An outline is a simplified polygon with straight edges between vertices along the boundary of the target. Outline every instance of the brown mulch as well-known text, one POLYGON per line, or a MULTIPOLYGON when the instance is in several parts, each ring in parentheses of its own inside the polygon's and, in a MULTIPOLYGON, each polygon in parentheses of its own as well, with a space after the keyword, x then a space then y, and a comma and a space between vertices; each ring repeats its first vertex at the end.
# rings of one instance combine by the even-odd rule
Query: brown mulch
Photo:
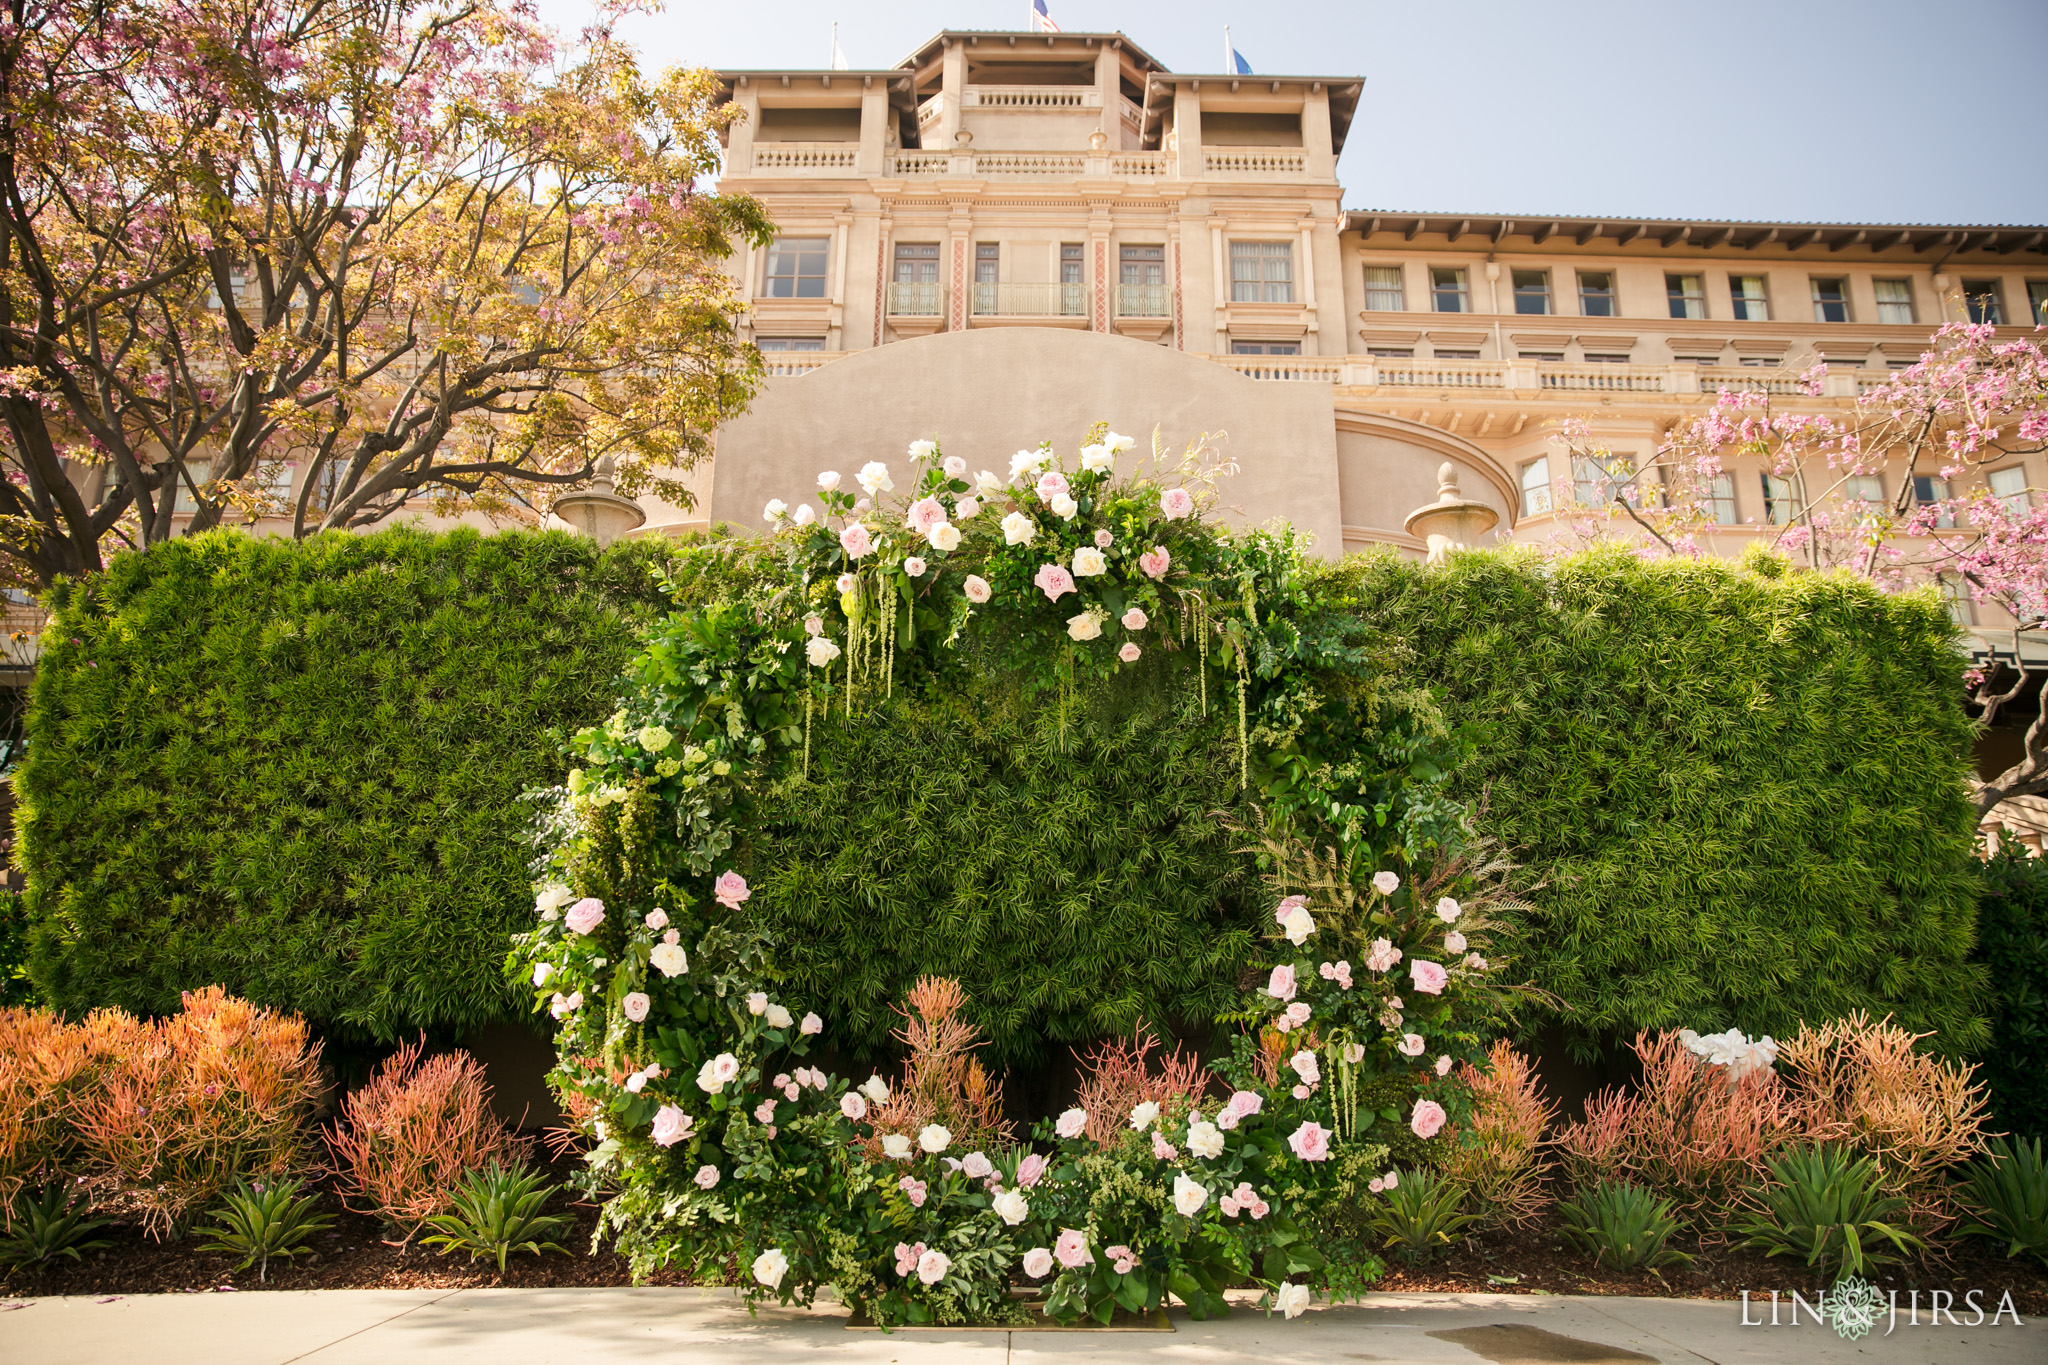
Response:
MULTIPOLYGON (((597 1211, 564 1192, 550 1210, 572 1214, 577 1221, 560 1242, 571 1254, 515 1257, 501 1281, 493 1262, 470 1263, 463 1254, 445 1256, 417 1245, 393 1245, 376 1219, 352 1213, 339 1213, 333 1229, 314 1237, 315 1252, 290 1262, 273 1262, 265 1284, 254 1269, 232 1274, 233 1257, 196 1250, 196 1238, 159 1244, 129 1225, 106 1230, 115 1245, 35 1275, 17 1273, 0 1284, 0 1293, 15 1295, 86 1295, 312 1289, 527 1288, 615 1287, 632 1284, 625 1258, 609 1250, 590 1252, 597 1211)), ((1674 1239, 1674 1246, 1697 1257, 1691 1265, 1667 1267, 1661 1274, 1623 1273, 1601 1268, 1559 1239, 1554 1223, 1542 1219, 1527 1228, 1475 1232, 1419 1268, 1392 1259, 1374 1290, 1392 1292, 1544 1293, 1735 1299, 1747 1288, 1754 1299, 1797 1289, 1810 1298, 1824 1286, 1801 1265, 1720 1244, 1674 1239)), ((2008 1289, 2022 1317, 2048 1316, 2048 1272, 2032 1259, 2004 1259, 2001 1247, 1979 1239, 1963 1239, 1941 1260, 1882 1267, 1869 1276, 1881 1289, 1923 1290, 1945 1289, 1961 1296, 1974 1287, 1989 1306, 2008 1289)), ((655 1274, 648 1283, 672 1286, 692 1283, 686 1274, 672 1270, 655 1274)))

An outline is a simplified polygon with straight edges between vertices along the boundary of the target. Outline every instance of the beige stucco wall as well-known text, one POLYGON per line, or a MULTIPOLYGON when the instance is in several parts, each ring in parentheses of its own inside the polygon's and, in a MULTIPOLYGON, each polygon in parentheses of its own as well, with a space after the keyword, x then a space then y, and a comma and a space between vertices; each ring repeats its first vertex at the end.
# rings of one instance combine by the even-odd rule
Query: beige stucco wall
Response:
MULTIPOLYGON (((758 529, 764 504, 775 496, 795 504, 812 494, 817 471, 832 467, 849 476, 868 460, 883 460, 899 475, 907 466, 904 447, 915 438, 936 437, 946 452, 1006 474, 1011 454, 1049 437, 1070 463, 1088 426, 1101 419, 1147 448, 1156 423, 1172 453, 1203 431, 1228 433, 1222 449, 1241 469, 1223 489, 1224 514, 1242 525, 1283 517, 1315 535, 1319 554, 1336 555, 1343 547, 1334 405, 1328 385, 1257 382, 1209 362, 1126 337, 1040 328, 968 330, 908 340, 846 358, 804 376, 770 381, 747 413, 722 429, 710 500, 711 519, 758 529)), ((1441 457, 1418 448, 1415 456, 1431 472, 1441 457)))
POLYGON ((1351 550, 1383 542, 1417 550, 1421 544, 1403 529, 1407 514, 1438 499, 1438 473, 1443 462, 1454 465, 1463 499, 1486 503, 1500 515, 1498 530, 1507 531, 1513 520, 1509 472, 1493 457, 1469 441, 1411 422, 1375 414, 1344 413, 1338 416, 1336 442, 1340 476, 1342 520, 1351 550))

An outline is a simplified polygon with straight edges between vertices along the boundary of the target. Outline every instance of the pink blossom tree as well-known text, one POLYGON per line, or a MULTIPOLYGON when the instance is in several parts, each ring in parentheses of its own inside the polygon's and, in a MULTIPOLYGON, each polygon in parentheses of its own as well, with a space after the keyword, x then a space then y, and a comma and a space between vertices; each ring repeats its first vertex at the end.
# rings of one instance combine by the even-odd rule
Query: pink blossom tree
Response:
POLYGON ((515 0, 6 0, 0 29, 0 556, 26 581, 94 571, 110 548, 140 546, 237 517, 288 516, 295 534, 372 524, 411 504, 532 521, 609 457, 619 490, 691 501, 675 474, 704 456, 717 423, 749 400, 760 359, 733 331, 738 302, 720 265, 742 241, 762 242, 771 228, 759 204, 695 187, 717 164, 717 132, 730 118, 708 73, 676 71, 650 81, 603 24, 562 46, 515 0))
MULTIPOLYGON (((1677 424, 1648 458, 1623 457, 1595 440, 1581 418, 1562 423, 1558 437, 1571 463, 1555 490, 1564 539, 1580 542, 1606 538, 1634 539, 1646 553, 1699 554, 1715 522, 1715 486, 1739 458, 1754 461, 1783 488, 1782 507, 1759 532, 1764 543, 1812 569, 1845 568, 1899 591, 1943 581, 2006 618, 2014 635, 2011 659, 1999 654, 1972 672, 1969 702, 1987 726, 2043 676, 2021 659, 2020 632, 2048 628, 2048 499, 1985 488, 1982 475, 1992 466, 2048 449, 2048 361, 2037 338, 1998 339, 1992 326, 1951 324, 1939 329, 1921 360, 1863 394, 1842 416, 1783 410, 1762 388, 1724 389, 1708 412, 1677 424), (1879 476, 1897 480, 1888 496, 1879 476)), ((2048 736, 2041 707, 2026 732, 2023 757, 1974 793, 1981 815, 2011 797, 2048 792, 2048 736)), ((1805 375, 1809 392, 1820 393, 1824 366, 1805 375)))

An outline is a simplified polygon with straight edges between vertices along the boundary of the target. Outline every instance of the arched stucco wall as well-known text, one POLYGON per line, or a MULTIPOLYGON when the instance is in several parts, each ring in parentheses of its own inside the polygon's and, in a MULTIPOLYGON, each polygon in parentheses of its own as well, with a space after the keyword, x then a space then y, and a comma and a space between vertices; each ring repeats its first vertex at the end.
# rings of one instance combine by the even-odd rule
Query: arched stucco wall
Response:
POLYGON ((816 473, 829 467, 849 476, 868 460, 884 460, 899 477, 906 468, 905 446, 914 439, 936 436, 947 453, 1006 475, 1012 453, 1049 437, 1070 463, 1083 433, 1098 419, 1135 438, 1146 453, 1156 423, 1172 456, 1203 431, 1228 433, 1220 448, 1240 469, 1222 488, 1226 516, 1245 525, 1283 517, 1316 536, 1317 552, 1334 556, 1343 550, 1333 392, 1327 384, 1253 380, 1210 361, 1133 339, 1099 333, 1020 327, 971 330, 897 342, 839 360, 802 376, 770 380, 747 412, 720 430, 709 517, 751 528, 761 528, 763 504, 777 496, 794 505, 814 495, 816 473))
POLYGON ((1344 411, 1335 415, 1342 521, 1350 548, 1357 549, 1373 543, 1390 543, 1420 553, 1423 544, 1403 529, 1407 514, 1438 498, 1438 469, 1447 460, 1457 468, 1462 497, 1490 505, 1500 514, 1499 531, 1511 529, 1515 515, 1511 475, 1491 456, 1472 443, 1436 429, 1388 415, 1344 411))

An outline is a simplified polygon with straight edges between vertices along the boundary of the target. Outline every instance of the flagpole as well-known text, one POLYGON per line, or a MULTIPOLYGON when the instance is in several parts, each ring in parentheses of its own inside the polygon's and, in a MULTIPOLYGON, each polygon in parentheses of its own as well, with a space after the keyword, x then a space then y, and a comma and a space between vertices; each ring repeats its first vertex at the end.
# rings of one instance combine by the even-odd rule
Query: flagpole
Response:
POLYGON ((1226 25, 1224 31, 1226 55, 1223 71, 1227 74, 1235 74, 1234 47, 1232 43, 1230 27, 1226 25))

